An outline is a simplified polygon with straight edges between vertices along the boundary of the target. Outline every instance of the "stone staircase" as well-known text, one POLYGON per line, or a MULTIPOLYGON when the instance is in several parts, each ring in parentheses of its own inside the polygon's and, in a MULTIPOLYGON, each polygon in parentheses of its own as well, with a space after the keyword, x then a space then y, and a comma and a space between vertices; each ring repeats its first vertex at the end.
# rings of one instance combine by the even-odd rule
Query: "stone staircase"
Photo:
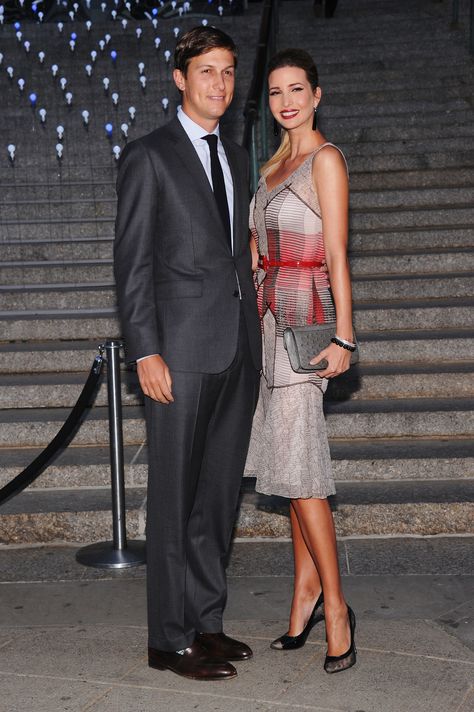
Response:
MULTIPOLYGON (((464 30, 449 30, 450 3, 431 0, 361 0, 357 4, 341 0, 334 20, 315 20, 308 0, 281 3, 280 46, 306 47, 318 62, 323 90, 322 124, 327 136, 345 150, 351 173, 351 257, 356 325, 361 346, 361 365, 332 383, 327 400, 327 421, 338 491, 334 512, 340 537, 473 534, 474 513, 472 376, 474 361, 473 319, 474 227, 474 71, 464 30)), ((115 202, 113 184, 115 170, 109 142, 89 128, 88 141, 77 117, 65 128, 78 143, 59 167, 54 155, 54 136, 39 158, 25 149, 34 147, 38 131, 24 131, 14 168, 2 164, 7 176, 1 197, 0 330, 0 486, 17 474, 56 433, 79 394, 98 346, 105 338, 118 335, 111 261, 115 202)), ((0 542, 90 541, 111 537, 106 394, 102 385, 93 408, 72 443, 28 490, 2 507, 0 542)), ((131 537, 143 535, 146 473, 146 445, 141 401, 134 373, 124 371, 123 390, 128 526, 131 537)), ((244 481, 237 536, 288 536, 287 502, 254 494, 252 479, 244 481)), ((129 76, 137 74, 136 41, 132 35, 125 44, 120 91, 137 107, 136 136, 167 119, 159 104, 167 87, 165 73, 147 88, 146 102, 137 86, 127 89, 129 76)), ((218 19, 241 45, 240 95, 245 97, 257 34, 259 6, 249 5, 249 15, 218 19)), ((3 143, 17 118, 14 87, 8 87, 9 122, 0 128, 3 143)), ((237 135, 242 125, 236 121, 239 100, 226 129, 237 135)), ((78 88, 87 97, 87 79, 73 75, 78 88)), ((95 104, 106 118, 100 85, 95 104)), ((32 28, 31 33, 39 43, 45 28, 32 28)), ((150 48, 142 61, 154 66, 150 48)), ((0 89, 8 83, 0 71, 0 89)))

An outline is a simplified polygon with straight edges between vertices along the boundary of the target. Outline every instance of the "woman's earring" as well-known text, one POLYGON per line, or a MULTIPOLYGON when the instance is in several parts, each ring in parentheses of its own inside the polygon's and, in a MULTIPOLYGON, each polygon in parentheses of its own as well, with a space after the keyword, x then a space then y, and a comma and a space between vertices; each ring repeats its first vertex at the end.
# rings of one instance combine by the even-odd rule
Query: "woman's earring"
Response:
POLYGON ((314 110, 313 121, 312 126, 312 130, 315 131, 317 130, 317 107, 315 107, 314 110))
POLYGON ((273 126, 273 130, 274 136, 279 136, 280 134, 280 126, 276 119, 274 119, 273 126))

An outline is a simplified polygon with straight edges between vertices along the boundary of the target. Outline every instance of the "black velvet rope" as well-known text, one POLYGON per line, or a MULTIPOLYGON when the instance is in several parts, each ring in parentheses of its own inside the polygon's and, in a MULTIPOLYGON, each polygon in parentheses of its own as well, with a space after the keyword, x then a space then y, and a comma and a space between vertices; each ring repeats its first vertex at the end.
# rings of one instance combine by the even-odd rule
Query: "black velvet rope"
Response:
POLYGON ((90 404, 91 399, 94 394, 99 381, 104 360, 103 355, 96 355, 87 379, 77 401, 63 425, 54 438, 40 454, 18 475, 0 490, 0 505, 18 494, 28 486, 46 469, 53 457, 67 442, 79 424, 84 412, 90 404))

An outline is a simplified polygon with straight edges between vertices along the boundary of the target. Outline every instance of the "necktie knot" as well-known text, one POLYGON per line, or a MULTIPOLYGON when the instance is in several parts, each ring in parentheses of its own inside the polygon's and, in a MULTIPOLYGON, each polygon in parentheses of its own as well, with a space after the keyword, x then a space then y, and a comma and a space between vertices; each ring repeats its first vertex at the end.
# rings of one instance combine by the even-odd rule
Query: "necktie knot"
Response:
POLYGON ((206 141, 208 144, 210 148, 210 150, 216 150, 217 152, 217 146, 218 138, 216 134, 209 134, 202 137, 202 139, 206 141))

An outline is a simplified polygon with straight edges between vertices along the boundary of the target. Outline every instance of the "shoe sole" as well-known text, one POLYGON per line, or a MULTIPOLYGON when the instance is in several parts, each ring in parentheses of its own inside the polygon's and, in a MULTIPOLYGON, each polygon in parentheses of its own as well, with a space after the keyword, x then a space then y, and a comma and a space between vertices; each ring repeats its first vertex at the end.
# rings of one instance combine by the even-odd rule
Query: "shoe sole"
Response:
POLYGON ((168 666, 148 661, 148 667, 162 671, 168 670, 173 673, 185 678, 194 680, 199 681, 221 681, 235 678, 237 675, 237 670, 235 673, 224 676, 216 676, 200 677, 183 673, 176 670, 168 666))

